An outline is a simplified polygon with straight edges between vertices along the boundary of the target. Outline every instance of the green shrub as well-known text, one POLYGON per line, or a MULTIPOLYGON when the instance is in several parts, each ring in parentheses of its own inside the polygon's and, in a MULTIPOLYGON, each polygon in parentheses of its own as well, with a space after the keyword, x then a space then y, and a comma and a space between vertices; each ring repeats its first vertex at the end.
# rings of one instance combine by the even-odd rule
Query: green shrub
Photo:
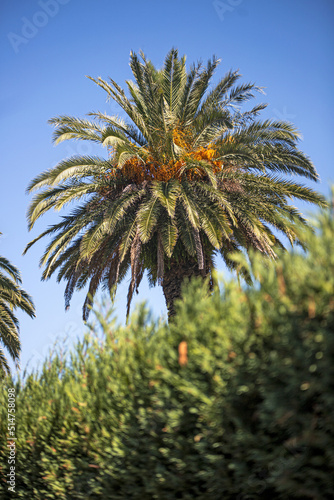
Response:
MULTIPOLYGON (((316 235, 308 234, 309 251, 281 254, 275 265, 255 256, 250 260, 256 286, 244 290, 232 280, 208 297, 202 283, 193 281, 188 286, 174 323, 169 326, 151 320, 143 305, 138 309, 127 327, 116 327, 107 314, 99 315, 105 335, 88 334, 72 353, 62 356, 60 351, 45 362, 43 369, 15 382, 17 431, 16 490, 14 498, 33 499, 195 499, 334 499, 334 221, 329 211, 318 216, 316 235)), ((14 383, 8 378, 1 385, 0 498, 9 498, 6 480, 8 470, 7 425, 7 389, 14 383)))

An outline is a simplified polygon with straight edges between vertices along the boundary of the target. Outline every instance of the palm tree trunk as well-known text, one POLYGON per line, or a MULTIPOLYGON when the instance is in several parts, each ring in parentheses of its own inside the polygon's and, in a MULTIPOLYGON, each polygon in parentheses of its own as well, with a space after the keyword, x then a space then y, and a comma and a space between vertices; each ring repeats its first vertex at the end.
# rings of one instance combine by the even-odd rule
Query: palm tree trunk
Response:
MULTIPOLYGON (((163 279, 162 282, 162 286, 168 312, 169 322, 175 314, 175 300, 181 298, 181 290, 184 279, 190 279, 194 277, 200 276, 204 279, 210 275, 210 266, 205 262, 205 269, 199 269, 197 261, 191 260, 181 262, 173 259, 170 260, 169 266, 165 266, 163 279)), ((211 279, 209 285, 212 289, 211 279)))

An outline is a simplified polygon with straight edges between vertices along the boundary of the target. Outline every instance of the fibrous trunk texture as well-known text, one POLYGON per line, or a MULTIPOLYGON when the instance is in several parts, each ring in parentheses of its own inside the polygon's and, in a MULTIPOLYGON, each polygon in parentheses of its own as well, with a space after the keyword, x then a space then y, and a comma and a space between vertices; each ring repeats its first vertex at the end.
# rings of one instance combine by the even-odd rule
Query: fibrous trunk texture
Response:
POLYGON ((190 279, 194 277, 200 276, 204 279, 209 276, 210 270, 209 265, 204 265, 204 269, 199 269, 198 262, 193 260, 177 262, 178 261, 171 260, 170 265, 165 267, 164 274, 162 282, 162 286, 168 312, 168 318, 170 321, 175 314, 175 300, 181 298, 181 290, 184 279, 190 279))

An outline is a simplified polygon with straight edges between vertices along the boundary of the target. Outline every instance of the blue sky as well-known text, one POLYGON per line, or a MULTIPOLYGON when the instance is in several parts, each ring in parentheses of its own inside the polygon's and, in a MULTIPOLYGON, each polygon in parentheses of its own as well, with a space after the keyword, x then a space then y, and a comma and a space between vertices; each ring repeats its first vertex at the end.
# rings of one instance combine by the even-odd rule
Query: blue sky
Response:
MULTIPOLYGON (((65 285, 56 283, 55 277, 47 282, 40 282, 41 271, 38 264, 46 242, 37 243, 23 258, 22 251, 27 243, 58 218, 58 214, 50 214, 41 219, 29 235, 27 228, 26 213, 30 197, 24 193, 30 180, 65 157, 74 154, 95 154, 96 148, 71 142, 54 147, 51 142, 52 128, 46 123, 49 118, 62 114, 81 116, 97 110, 117 115, 117 106, 106 102, 104 92, 87 79, 84 75, 111 77, 122 85, 130 77, 129 52, 143 50, 156 66, 160 66, 172 45, 185 55, 189 64, 198 60, 205 61, 214 54, 223 60, 216 74, 217 80, 230 68, 240 70, 243 82, 252 81, 265 88, 266 95, 260 100, 270 104, 261 117, 292 121, 304 136, 299 147, 311 157, 321 177, 321 184, 311 186, 325 194, 329 192, 329 183, 334 181, 332 153, 333 109, 333 41, 334 2, 330 0, 204 0, 129 0, 122 2, 102 0, 2 0, 0 7, 1 98, 0 118, 2 142, 2 155, 0 197, 0 254, 6 257, 21 270, 24 288, 33 296, 37 312, 37 318, 32 320, 19 313, 22 347, 21 366, 34 366, 45 357, 56 337, 74 339, 85 330, 81 317, 82 294, 75 294, 69 311, 65 314, 63 295, 65 285)), ((144 281, 136 300, 146 300, 157 316, 166 314, 161 288, 150 289, 144 281)), ((118 291, 116 309, 120 321, 124 320, 127 282, 118 291)), ((298 205, 305 212, 308 206, 298 205)))

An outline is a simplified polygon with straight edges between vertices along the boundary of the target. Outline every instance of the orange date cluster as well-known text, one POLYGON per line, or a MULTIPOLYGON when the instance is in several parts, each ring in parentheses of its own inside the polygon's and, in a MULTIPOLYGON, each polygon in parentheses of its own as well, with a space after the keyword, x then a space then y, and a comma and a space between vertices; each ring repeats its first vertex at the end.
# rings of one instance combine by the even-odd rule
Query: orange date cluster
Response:
MULTIPOLYGON (((184 179, 189 181, 196 180, 196 181, 205 179, 206 175, 205 171, 198 162, 204 162, 212 171, 215 174, 222 170, 223 163, 219 158, 217 147, 213 142, 204 147, 203 146, 194 148, 191 135, 188 130, 185 132, 178 128, 172 131, 173 144, 183 149, 177 159, 166 161, 157 161, 152 155, 148 154, 145 159, 134 156, 126 161, 122 166, 113 170, 108 173, 108 178, 122 178, 124 181, 133 183, 140 184, 146 181, 150 182, 154 180, 166 182, 172 179, 180 181, 184 179)), ((234 140, 230 138, 225 142, 231 142, 234 140)), ((109 151, 112 157, 115 151, 109 151)), ((163 155, 164 160, 167 157, 163 155)))

